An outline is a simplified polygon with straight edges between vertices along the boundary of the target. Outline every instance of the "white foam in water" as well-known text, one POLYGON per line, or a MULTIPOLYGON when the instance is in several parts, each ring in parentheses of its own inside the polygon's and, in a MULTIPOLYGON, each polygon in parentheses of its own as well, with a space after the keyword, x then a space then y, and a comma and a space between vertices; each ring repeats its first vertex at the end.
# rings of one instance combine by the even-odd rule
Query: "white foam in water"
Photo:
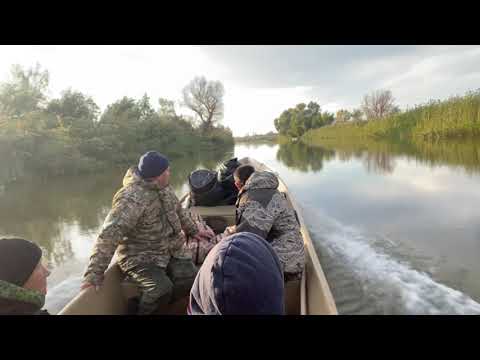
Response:
POLYGON ((70 277, 60 283, 48 291, 46 298, 45 304, 45 308, 49 311, 50 314, 56 314, 67 305, 69 301, 73 299, 79 292, 82 281, 82 275, 77 277, 70 277))
MULTIPOLYGON (((340 267, 343 273, 348 272, 349 278, 356 282, 362 293, 361 302, 368 303, 372 314, 480 314, 480 305, 465 294, 435 281, 428 274, 415 270, 406 263, 402 263, 372 246, 369 237, 356 228, 343 225, 317 209, 305 206, 304 213, 316 246, 322 253, 322 257, 326 257, 332 272, 335 272, 335 267, 340 267)), ((334 294, 335 276, 329 277, 326 270, 334 294)), ((349 290, 341 288, 337 293, 346 296, 341 293, 349 290)), ((340 306, 338 311, 342 313, 340 306)))

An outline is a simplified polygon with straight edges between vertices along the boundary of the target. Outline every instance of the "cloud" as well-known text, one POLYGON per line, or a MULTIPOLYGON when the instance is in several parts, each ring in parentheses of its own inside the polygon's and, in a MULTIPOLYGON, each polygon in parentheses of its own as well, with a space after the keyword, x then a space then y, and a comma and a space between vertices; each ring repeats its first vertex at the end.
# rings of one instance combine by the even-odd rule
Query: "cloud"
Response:
POLYGON ((379 88, 391 88, 400 105, 404 107, 429 100, 432 96, 442 98, 479 87, 480 59, 480 46, 421 46, 417 45, 367 46, 206 46, 201 48, 207 53, 209 58, 221 63, 229 64, 231 76, 244 86, 263 88, 307 87, 311 89, 306 95, 305 101, 316 100, 321 104, 336 103, 338 107, 354 107, 359 105, 364 94, 379 88))
MULTIPOLYGON (((236 136, 252 132, 261 133, 274 130, 273 121, 282 111, 301 102, 316 101, 326 110, 333 112, 341 108, 353 108, 359 106, 364 95, 379 88, 390 88, 399 105, 403 108, 427 101, 432 98, 439 99, 466 92, 480 87, 480 46, 429 46, 411 45, 363 46, 359 45, 321 46, 104 46, 97 45, 53 46, 6 46, 0 46, 0 80, 5 79, 11 65, 17 63, 28 67, 38 62, 51 73, 50 96, 55 97, 68 87, 84 92, 93 97, 98 104, 102 108, 124 96, 139 98, 146 92, 151 98, 152 105, 156 106, 158 97, 165 97, 177 101, 181 100, 181 90, 194 76, 205 75, 208 80, 221 80, 226 88, 224 124, 231 127, 236 136)), ((187 113, 186 109, 179 109, 181 113, 187 113)))

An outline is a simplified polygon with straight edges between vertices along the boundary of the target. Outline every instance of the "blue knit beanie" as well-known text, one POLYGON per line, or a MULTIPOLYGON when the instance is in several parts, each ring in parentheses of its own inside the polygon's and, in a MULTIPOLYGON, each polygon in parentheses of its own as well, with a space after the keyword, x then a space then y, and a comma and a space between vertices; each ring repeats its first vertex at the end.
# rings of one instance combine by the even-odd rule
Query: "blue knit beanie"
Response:
POLYGON ((284 300, 284 279, 281 264, 274 250, 267 241, 255 234, 246 232, 239 232, 223 240, 212 249, 208 255, 198 273, 191 290, 188 309, 188 313, 194 315, 281 315, 285 315, 284 300))
POLYGON ((150 151, 141 156, 138 165, 138 173, 143 179, 147 179, 156 177, 161 175, 169 166, 169 162, 167 158, 163 155, 155 151, 150 151))

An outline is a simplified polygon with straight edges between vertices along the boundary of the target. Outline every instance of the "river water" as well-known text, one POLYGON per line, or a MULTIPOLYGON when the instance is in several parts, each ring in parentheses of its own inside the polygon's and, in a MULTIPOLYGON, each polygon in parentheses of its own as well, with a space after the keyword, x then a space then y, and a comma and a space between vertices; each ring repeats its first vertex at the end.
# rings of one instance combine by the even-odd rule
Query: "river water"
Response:
MULTIPOLYGON (((466 144, 399 145, 387 144, 326 144, 314 147, 298 144, 236 144, 234 154, 239 157, 251 156, 273 168, 285 181, 302 209, 340 314, 480 314, 480 146, 474 142, 466 144)), ((120 185, 125 168, 79 177, 32 180, 0 187, 0 235, 19 235, 35 241, 45 248, 53 266, 46 306, 54 314, 76 294, 95 238, 108 211, 113 195, 120 185)), ((195 162, 180 159, 174 162, 172 183, 179 196, 187 190, 186 179, 189 172, 199 168, 212 168, 233 154, 226 153, 195 162)))

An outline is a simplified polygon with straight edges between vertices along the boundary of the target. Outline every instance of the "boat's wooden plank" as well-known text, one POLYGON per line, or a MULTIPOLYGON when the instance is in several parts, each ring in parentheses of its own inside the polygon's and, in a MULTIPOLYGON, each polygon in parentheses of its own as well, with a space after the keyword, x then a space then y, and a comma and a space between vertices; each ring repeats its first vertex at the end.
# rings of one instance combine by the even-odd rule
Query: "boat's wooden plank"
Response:
POLYGON ((123 276, 120 269, 117 264, 113 264, 106 272, 103 284, 97 293, 93 287, 90 287, 82 291, 71 301, 67 305, 58 315, 122 315, 126 313, 127 309, 127 301, 122 290, 121 283, 123 276))
POLYGON ((285 307, 287 315, 301 315, 300 302, 300 288, 301 280, 295 280, 291 281, 285 283, 285 307))
POLYGON ((308 315, 307 306, 306 277, 305 271, 304 269, 301 281, 300 300, 301 305, 300 312, 301 315, 308 315))
POLYGON ((230 205, 226 206, 210 207, 199 206, 195 206, 190 208, 190 210, 195 212, 201 215, 202 217, 207 216, 218 216, 222 217, 235 218, 235 213, 236 209, 234 205, 230 205))

